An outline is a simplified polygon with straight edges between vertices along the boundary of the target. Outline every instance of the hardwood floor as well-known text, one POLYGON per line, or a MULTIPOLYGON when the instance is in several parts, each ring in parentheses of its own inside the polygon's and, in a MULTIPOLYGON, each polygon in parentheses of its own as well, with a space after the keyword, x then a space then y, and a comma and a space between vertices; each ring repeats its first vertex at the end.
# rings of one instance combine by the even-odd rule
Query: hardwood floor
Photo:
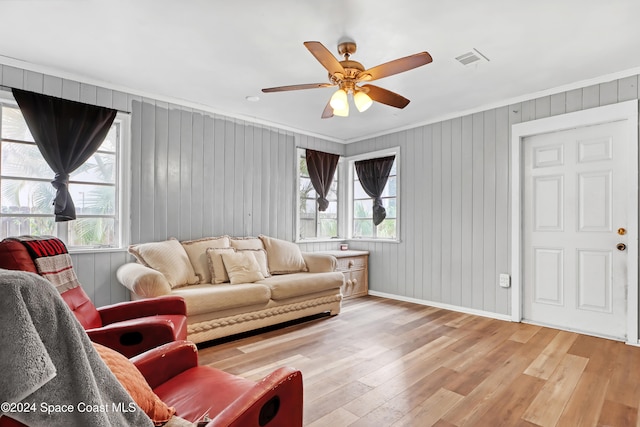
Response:
POLYGON ((613 341, 531 325, 507 322, 408 303, 369 296, 345 301, 341 315, 311 321, 200 349, 200 362, 249 378, 258 379, 278 366, 287 365, 301 369, 304 380, 304 425, 309 427, 462 426, 640 426, 638 414, 640 405, 640 348, 613 341))

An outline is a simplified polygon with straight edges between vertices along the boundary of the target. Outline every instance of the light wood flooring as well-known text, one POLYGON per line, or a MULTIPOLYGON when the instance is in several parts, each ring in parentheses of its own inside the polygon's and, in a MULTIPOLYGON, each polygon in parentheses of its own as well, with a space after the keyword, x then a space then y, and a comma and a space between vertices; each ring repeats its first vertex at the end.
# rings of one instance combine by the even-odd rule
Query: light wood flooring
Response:
POLYGON ((460 426, 639 426, 640 382, 640 349, 623 343, 538 326, 501 321, 419 305, 368 296, 345 301, 341 315, 315 320, 204 348, 199 351, 201 364, 207 364, 244 377, 258 379, 277 367, 286 365, 301 369, 304 381, 304 425, 309 427, 460 426))

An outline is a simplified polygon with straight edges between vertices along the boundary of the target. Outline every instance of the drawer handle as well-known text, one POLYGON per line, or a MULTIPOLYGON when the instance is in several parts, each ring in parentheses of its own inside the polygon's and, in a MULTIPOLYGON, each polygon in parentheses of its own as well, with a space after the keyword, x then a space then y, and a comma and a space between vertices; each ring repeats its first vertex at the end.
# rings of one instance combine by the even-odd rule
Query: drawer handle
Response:
POLYGON ((349 260, 348 265, 349 268, 353 267, 355 263, 354 262, 353 260, 349 260))
POLYGON ((356 286, 358 282, 357 279, 353 279, 352 282, 353 285, 356 286))

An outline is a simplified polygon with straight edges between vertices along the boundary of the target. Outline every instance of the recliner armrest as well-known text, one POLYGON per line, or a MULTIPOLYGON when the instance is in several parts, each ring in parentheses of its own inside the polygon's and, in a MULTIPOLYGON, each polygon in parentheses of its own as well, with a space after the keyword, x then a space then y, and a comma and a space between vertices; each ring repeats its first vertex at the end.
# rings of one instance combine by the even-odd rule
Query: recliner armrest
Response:
POLYGON ((86 332, 92 341, 113 349, 128 357, 130 357, 156 347, 163 344, 174 341, 174 328, 172 324, 169 320, 155 317, 148 317, 146 318, 134 319, 116 323, 98 328, 87 329, 86 332))
POLYGON ((337 259, 332 255, 320 253, 308 252, 301 252, 309 272, 313 273, 328 272, 332 272, 336 270, 337 266, 337 259))
POLYGON ((205 427, 227 427, 280 426, 297 427, 302 426, 303 414, 303 395, 302 372, 289 367, 281 367, 265 377, 244 393, 211 420, 205 427))
POLYGON ((184 299, 179 296, 164 296, 160 297, 140 300, 123 302, 97 308, 104 325, 142 317, 166 314, 186 315, 186 305, 184 299))
POLYGON ((130 359, 139 370, 153 389, 179 374, 191 368, 198 366, 198 358, 197 347, 191 341, 174 341, 149 350, 130 359))

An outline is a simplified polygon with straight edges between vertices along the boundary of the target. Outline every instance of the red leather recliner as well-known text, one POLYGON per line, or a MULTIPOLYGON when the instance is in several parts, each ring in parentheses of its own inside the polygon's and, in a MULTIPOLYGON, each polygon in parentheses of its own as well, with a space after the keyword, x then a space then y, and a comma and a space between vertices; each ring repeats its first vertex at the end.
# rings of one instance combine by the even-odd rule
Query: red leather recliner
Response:
MULTIPOLYGON (((148 351, 131 359, 155 392, 164 403, 175 408, 177 416, 194 423, 201 420, 206 415, 210 422, 201 424, 206 427, 301 427, 303 423, 303 388, 302 373, 292 368, 284 367, 279 368, 257 382, 242 378, 208 366, 198 366, 198 355, 194 344, 187 341, 175 341, 148 351)), ((0 427, 25 427, 23 424, 11 418, 0 416, 0 427)))
MULTIPOLYGON (((233 375, 208 366, 199 366, 197 348, 193 343, 186 341, 173 341, 129 359, 134 363, 156 395, 166 404, 175 408, 177 416, 191 422, 199 421, 206 417, 206 427, 301 427, 303 419, 303 388, 301 371, 286 367, 279 368, 257 382, 233 375)), ((79 325, 72 325, 64 339, 41 339, 52 336, 51 330, 67 323, 70 316, 55 290, 49 288, 48 295, 54 297, 58 302, 34 298, 20 298, 24 308, 24 316, 11 315, 5 318, 6 325, 14 330, 33 330, 34 335, 40 333, 40 342, 45 345, 54 369, 63 366, 68 358, 85 354, 90 346, 79 325)), ((102 398, 95 395, 95 389, 81 387, 83 378, 99 387, 101 383, 88 375, 72 370, 59 369, 55 379, 40 378, 34 384, 43 384, 58 380, 60 385, 78 384, 77 393, 87 390, 94 395, 86 398, 90 402, 102 398)), ((0 416, 0 427, 25 427, 9 416, 0 416)), ((41 283, 24 281, 20 283, 10 282, 18 287, 47 285, 44 280, 37 278, 41 283)), ((49 424, 56 415, 43 413, 40 417, 31 418, 49 424)), ((95 373, 101 371, 97 363, 104 363, 99 358, 92 360, 87 359, 95 373)), ((0 346, 25 345, 8 339, 0 343, 0 346)), ((7 292, 6 298, 17 295, 31 295, 35 293, 7 292)), ((82 395, 69 397, 74 401, 84 401, 82 395)), ((29 360, 40 361, 37 354, 31 354, 29 360)), ((0 283, 0 289, 9 289, 8 283, 0 283)), ((103 386, 110 386, 106 378, 103 386)), ((14 281, 16 277, 7 279, 14 281)), ((82 369, 85 365, 77 365, 82 369)))
MULTIPOLYGON (((86 331, 91 340, 118 351, 128 358, 168 342, 187 339, 186 305, 181 297, 169 296, 137 301, 124 302, 96 308, 81 286, 62 292, 62 297, 86 331)), ((8 238, 0 242, 0 268, 11 270, 18 270, 39 274, 30 253, 21 242, 8 238)))
POLYGON ((168 405, 176 408, 176 415, 192 422, 198 421, 206 414, 211 419, 205 427, 301 427, 303 420, 303 390, 302 373, 292 368, 284 367, 279 368, 257 382, 233 375, 217 369, 206 366, 198 366, 198 354, 193 343, 186 341, 169 343, 139 355, 131 359, 144 376, 155 393, 168 405))

